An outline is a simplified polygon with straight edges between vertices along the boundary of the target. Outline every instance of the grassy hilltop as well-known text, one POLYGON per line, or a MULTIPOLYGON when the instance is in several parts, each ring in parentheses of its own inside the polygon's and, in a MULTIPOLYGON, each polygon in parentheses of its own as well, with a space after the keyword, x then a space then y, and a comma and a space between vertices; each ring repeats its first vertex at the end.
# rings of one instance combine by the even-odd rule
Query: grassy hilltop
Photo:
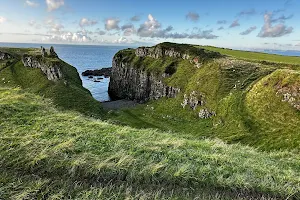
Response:
POLYGON ((101 107, 82 86, 76 69, 60 60, 44 58, 43 62, 59 62, 65 78, 57 82, 49 81, 40 69, 24 67, 21 58, 24 54, 39 56, 40 52, 33 49, 0 49, 15 56, 11 59, 0 62, 0 199, 197 199, 210 200, 233 199, 300 199, 300 175, 299 144, 300 140, 298 92, 300 77, 299 68, 300 58, 254 53, 242 52, 219 48, 163 43, 164 48, 175 48, 179 51, 188 52, 197 56, 200 51, 204 59, 201 67, 197 68, 189 61, 167 57, 156 59, 148 57, 138 58, 133 50, 127 49, 119 52, 126 62, 159 75, 172 67, 172 75, 164 79, 165 83, 182 89, 178 97, 148 102, 135 108, 104 113, 101 107), (204 95, 206 104, 198 107, 214 110, 217 114, 210 119, 198 119, 198 110, 180 106, 185 95, 195 91, 204 95), (222 53, 215 59, 216 52, 222 53))
POLYGON ((300 136, 300 130, 299 100, 300 92, 296 89, 299 85, 300 58, 253 52, 247 52, 203 46, 184 45, 169 43, 163 43, 155 46, 164 49, 173 49, 178 52, 185 53, 203 58, 203 63, 200 68, 195 67, 189 60, 165 56, 160 58, 145 57, 141 58, 135 55, 135 50, 131 49, 121 51, 117 54, 122 55, 122 62, 129 63, 128 66, 133 66, 161 75, 171 66, 175 69, 172 75, 162 80, 167 84, 181 89, 181 93, 174 99, 163 99, 151 102, 134 109, 119 111, 112 114, 111 118, 115 120, 138 128, 149 127, 186 133, 203 137, 217 137, 229 142, 239 142, 266 150, 279 149, 299 150, 300 136), (194 110, 187 106, 183 109, 181 105, 184 99, 184 94, 189 95, 194 92, 203 97, 205 104, 198 107, 194 110), (208 109, 215 112, 217 116, 204 120, 198 119, 198 113, 200 109, 208 109), (220 52, 222 56, 214 55, 212 51, 220 52), (291 98, 286 99, 286 95, 291 98))

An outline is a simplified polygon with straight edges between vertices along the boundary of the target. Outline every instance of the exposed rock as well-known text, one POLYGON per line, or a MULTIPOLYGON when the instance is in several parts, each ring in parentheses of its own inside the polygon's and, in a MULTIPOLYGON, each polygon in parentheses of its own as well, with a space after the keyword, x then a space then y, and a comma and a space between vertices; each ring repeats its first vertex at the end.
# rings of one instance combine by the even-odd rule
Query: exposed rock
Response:
POLYGON ((158 99, 162 97, 167 97, 171 98, 176 96, 179 93, 180 89, 169 86, 163 83, 162 78, 155 74, 144 71, 136 68, 129 63, 123 62, 122 58, 116 55, 113 60, 111 80, 110 80, 108 92, 113 99, 127 99, 134 100, 140 102, 145 102, 145 101, 158 99))
POLYGON ((140 47, 136 49, 135 54, 136 56, 141 57, 146 57, 146 56, 157 59, 165 56, 175 58, 180 58, 185 60, 189 60, 190 62, 191 63, 195 65, 195 67, 200 68, 202 65, 202 63, 205 59, 218 58, 222 57, 220 53, 205 50, 200 48, 190 47, 188 47, 194 49, 194 53, 195 54, 191 55, 185 52, 176 51, 174 48, 165 48, 158 45, 157 46, 151 47, 140 47))
POLYGON ((6 60, 11 59, 14 57, 8 53, 0 51, 0 60, 6 60))
POLYGON ((211 111, 210 111, 207 109, 202 109, 200 110, 198 115, 200 119, 208 119, 214 116, 216 116, 215 112, 211 111))
POLYGON ((82 76, 101 76, 110 77, 111 75, 112 68, 104 68, 100 69, 92 70, 87 70, 83 72, 82 71, 82 76))
POLYGON ((185 94, 184 97, 183 103, 181 103, 182 107, 184 108, 188 105, 189 105, 191 109, 196 110, 196 109, 198 105, 201 106, 205 104, 204 98, 206 97, 202 94, 198 94, 196 91, 192 91, 189 96, 185 94))
POLYGON ((62 74, 59 66, 59 62, 46 62, 45 59, 42 59, 36 56, 28 55, 26 55, 26 54, 22 56, 22 61, 25 67, 37 68, 41 69, 44 74, 46 75, 48 80, 57 81, 60 79, 62 79, 62 74))
POLYGON ((58 58, 58 56, 55 51, 53 46, 51 46, 50 49, 50 55, 48 56, 58 58))
POLYGON ((299 110, 300 110, 300 86, 294 85, 282 87, 282 86, 277 85, 276 87, 277 91, 276 95, 282 95, 282 101, 287 102, 296 109, 299 110))
POLYGON ((41 46, 41 53, 43 57, 47 57, 48 54, 47 53, 44 47, 41 46))

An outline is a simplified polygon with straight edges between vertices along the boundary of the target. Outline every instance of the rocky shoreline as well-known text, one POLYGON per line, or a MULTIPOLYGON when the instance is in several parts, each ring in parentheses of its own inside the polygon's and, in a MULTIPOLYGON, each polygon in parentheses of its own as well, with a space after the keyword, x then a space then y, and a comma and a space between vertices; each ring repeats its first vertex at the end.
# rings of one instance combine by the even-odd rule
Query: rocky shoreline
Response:
POLYGON ((91 70, 87 70, 83 72, 82 71, 82 76, 105 76, 103 77, 107 78, 111 76, 112 68, 103 68, 101 69, 91 70))

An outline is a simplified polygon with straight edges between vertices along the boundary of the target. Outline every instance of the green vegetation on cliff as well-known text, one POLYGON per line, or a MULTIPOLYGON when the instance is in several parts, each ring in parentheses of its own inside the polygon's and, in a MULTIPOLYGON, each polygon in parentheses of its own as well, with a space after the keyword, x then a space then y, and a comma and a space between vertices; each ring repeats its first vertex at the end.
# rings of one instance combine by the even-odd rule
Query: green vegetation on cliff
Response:
POLYGON ((180 88, 182 92, 174 99, 162 99, 157 101, 149 102, 134 109, 129 109, 112 113, 110 118, 117 123, 125 124, 140 128, 150 127, 203 137, 220 138, 230 143, 237 142, 267 150, 284 149, 300 151, 300 133, 299 126, 300 116, 298 103, 299 91, 299 84, 298 69, 300 65, 300 58, 283 56, 252 52, 246 52, 217 48, 176 44, 177 48, 173 48, 175 44, 169 43, 164 43, 152 48, 171 49, 176 56, 177 49, 181 54, 189 52, 189 48, 205 48, 207 55, 205 60, 198 69, 192 61, 194 56, 189 59, 176 58, 166 55, 153 58, 154 49, 149 56, 140 57, 136 55, 135 50, 120 51, 118 54, 122 56, 122 63, 128 63, 128 67, 143 67, 143 69, 161 74, 170 66, 176 69, 171 75, 163 79, 166 84, 172 86, 180 88), (188 105, 183 109, 184 95, 190 96, 194 92, 197 99, 205 102, 193 109, 188 105), (198 114, 203 109, 213 111, 217 114, 210 119, 199 119, 198 114), (209 55, 215 55, 208 51, 216 51, 226 54, 212 59, 209 55), (278 83, 284 81, 281 85, 285 90, 281 92, 278 83), (290 105, 292 100, 297 105, 290 105), (284 100, 287 96, 291 96, 288 100, 284 100), (254 57, 258 58, 252 63, 254 57), (294 82, 288 85, 287 82, 294 82))
POLYGON ((57 58, 45 57, 43 58, 39 50, 37 49, 8 48, 7 48, 0 48, 0 51, 10 53, 14 58, 10 60, 10 63, 0 71, 0 87, 20 87, 29 91, 52 99, 54 104, 63 109, 69 109, 78 111, 89 115, 100 116, 102 111, 100 103, 93 98, 88 90, 83 87, 81 80, 76 69, 72 66, 57 58), (25 67, 21 60, 23 55, 27 54, 39 60, 39 62, 48 64, 55 63, 59 68, 63 76, 63 79, 55 82, 47 79, 45 75, 40 69, 36 68, 25 67))

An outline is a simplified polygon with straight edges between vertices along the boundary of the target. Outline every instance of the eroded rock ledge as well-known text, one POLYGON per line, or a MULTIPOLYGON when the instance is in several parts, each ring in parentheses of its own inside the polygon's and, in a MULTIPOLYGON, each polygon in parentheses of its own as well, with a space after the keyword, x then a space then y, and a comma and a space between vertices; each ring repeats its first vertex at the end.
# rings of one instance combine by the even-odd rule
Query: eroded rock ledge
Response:
POLYGON ((42 70, 41 71, 47 76, 47 79, 53 81, 57 81, 63 78, 63 75, 60 68, 60 61, 57 56, 57 55, 54 51, 53 47, 50 48, 50 53, 48 54, 45 49, 41 46, 41 55, 32 55, 24 54, 22 57, 22 62, 25 67, 37 68, 42 70))
POLYGON ((141 47, 137 48, 135 52, 136 56, 141 57, 149 57, 157 59, 165 56, 175 58, 180 58, 186 60, 188 60, 198 68, 200 68, 203 62, 209 59, 218 58, 222 57, 221 53, 206 50, 188 45, 181 45, 180 44, 181 48, 177 48, 180 46, 174 47, 165 47, 164 44, 163 44, 152 47, 141 47))

